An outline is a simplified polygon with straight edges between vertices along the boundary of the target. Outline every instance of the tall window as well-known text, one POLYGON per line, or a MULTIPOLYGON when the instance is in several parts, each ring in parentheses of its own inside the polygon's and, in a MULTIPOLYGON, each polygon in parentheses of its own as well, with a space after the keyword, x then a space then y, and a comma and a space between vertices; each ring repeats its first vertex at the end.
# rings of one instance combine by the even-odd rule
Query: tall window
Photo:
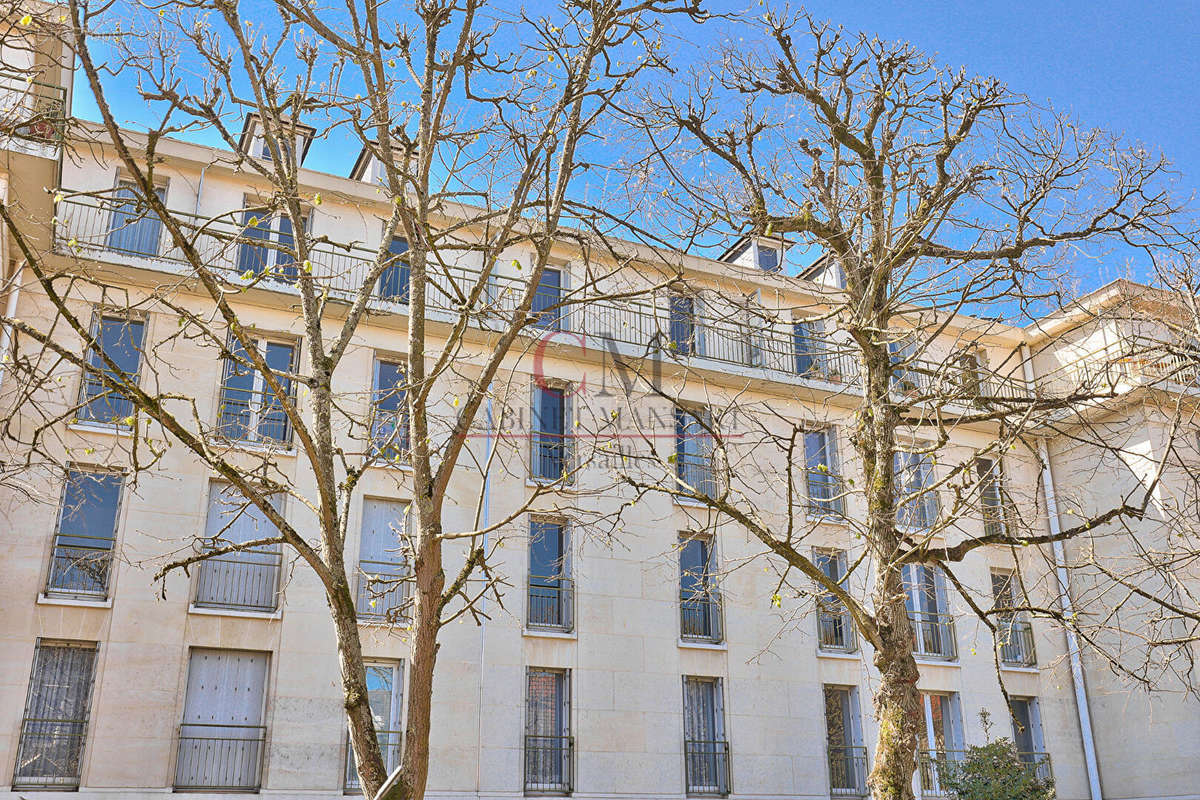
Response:
POLYGON ((830 776, 830 791, 832 796, 862 796, 866 794, 867 754, 864 744, 859 714, 857 691, 855 687, 825 686, 824 691, 826 729, 830 776))
POLYGON ((530 668, 527 673, 526 731, 524 748, 525 762, 525 792, 530 793, 570 793, 572 789, 572 756, 573 744, 571 732, 569 670, 530 668))
POLYGON ((359 619, 396 621, 403 611, 408 595, 407 585, 404 581, 408 573, 402 540, 407 528, 409 506, 407 502, 366 498, 363 503, 363 516, 359 562, 359 578, 357 608, 359 619))
POLYGON ((205 789, 219 791, 247 790, 255 791, 259 788, 266 729, 263 723, 268 654, 261 652, 207 649, 193 649, 190 655, 184 712, 179 734, 179 750, 174 784, 176 789, 205 789))
POLYGON ((952 659, 957 657, 954 620, 950 614, 944 574, 939 567, 923 564, 906 564, 903 568, 907 610, 914 628, 915 640, 915 652, 919 655, 937 658, 952 659))
POLYGON ((76 596, 104 598, 107 594, 123 479, 120 473, 71 469, 67 472, 45 592, 51 596, 76 596))
POLYGON ((793 321, 793 336, 794 368, 797 375, 818 377, 824 373, 824 343, 821 322, 814 320, 793 321))
POLYGON ((906 528, 923 530, 932 528, 936 523, 939 509, 936 494, 933 489, 934 479, 932 459, 929 454, 899 451, 894 453, 894 479, 899 505, 897 512, 897 523, 906 528))
POLYGON ((408 304, 410 297, 411 270, 407 255, 409 245, 407 240, 399 237, 393 237, 389 243, 388 252, 394 260, 382 271, 377 284, 377 294, 381 299, 408 304))
POLYGON ((920 757, 920 781, 922 789, 928 794, 943 794, 942 779, 950 762, 960 761, 965 755, 960 701, 957 693, 922 693, 923 729, 920 743, 922 750, 920 757))
POLYGON ((712 463, 713 452, 710 415, 706 409, 686 409, 676 407, 675 412, 675 459, 676 475, 685 491, 689 489, 701 494, 716 495, 717 485, 712 463))
MULTIPOLYGON (((196 606, 272 613, 277 608, 281 554, 279 544, 263 544, 215 556, 200 562, 197 572, 194 602, 196 606)), ((227 484, 214 482, 210 487, 204 546, 214 549, 235 545, 242 545, 278 535, 278 531, 259 507, 246 500, 238 491, 227 484)))
POLYGON ((668 301, 669 342, 673 352, 679 355, 692 355, 698 353, 698 329, 696 317, 696 298, 686 294, 670 294, 668 301))
POLYGON ((573 585, 570 575, 569 527, 562 520, 535 518, 530 523, 528 610, 527 624, 532 628, 544 628, 570 631, 573 625, 573 585))
POLYGON ((997 638, 1000 645, 1001 661, 1011 666, 1032 666, 1036 664, 1036 658, 1032 628, 1021 612, 1015 611, 1018 604, 1014 572, 1006 570, 992 570, 991 578, 997 626, 997 638))
POLYGON ((977 458, 976 467, 979 483, 979 492, 981 513, 983 520, 985 534, 991 536, 1002 536, 1006 531, 1006 510, 1002 466, 998 460, 986 458, 977 458))
MULTIPOLYGON (((387 662, 383 663, 369 663, 365 665, 367 685, 368 703, 371 710, 381 751, 386 769, 390 772, 399 765, 404 733, 402 719, 403 662, 387 662)), ((352 748, 348 748, 345 781, 345 788, 349 790, 361 789, 361 784, 356 767, 352 748)))
MULTIPOLYGON (((299 277, 299 265, 297 261, 295 236, 290 215, 282 212, 260 218, 259 214, 265 213, 248 209, 243 212, 243 228, 238 252, 237 267, 239 273, 248 276, 267 276, 286 283, 293 283, 299 277)), ((302 220, 302 228, 307 228, 308 220, 306 215, 302 220)))
MULTIPOLYGON (((854 652, 857 648, 857 641, 852 621, 844 604, 833 593, 821 592, 817 601, 818 641, 820 649, 842 652, 854 652)), ((830 580, 839 583, 846 589, 844 582, 847 569, 847 556, 845 551, 830 548, 814 550, 814 563, 830 580)))
POLYGON ((534 319, 534 325, 547 330, 563 330, 564 310, 560 305, 563 299, 563 272, 559 269, 545 267, 535 291, 531 308, 534 319))
POLYGON ((956 381, 960 392, 966 400, 978 400, 985 389, 985 374, 983 368, 983 360, 979 352, 971 350, 959 353, 955 360, 957 371, 956 381))
POLYGON ((568 390, 562 386, 535 385, 533 389, 531 445, 532 477, 536 480, 553 481, 569 477, 570 468, 568 427, 569 407, 568 390))
POLYGON ((729 766, 729 749, 725 732, 721 678, 685 676, 683 680, 684 706, 684 722, 685 790, 690 795, 724 795, 730 793, 729 766))
POLYGON ((844 511, 841 480, 839 475, 835 432, 830 428, 806 431, 804 438, 807 478, 808 512, 814 516, 824 516, 841 517, 844 511))
POLYGON ((713 540, 706 536, 687 534, 680 539, 680 593, 681 635, 682 639, 719 643, 723 637, 721 600, 716 579, 713 540))
MULTIPOLYGON (((281 401, 268 384, 260 371, 249 366, 249 357, 240 342, 233 338, 230 343, 230 348, 236 357, 227 358, 224 363, 224 373, 219 402, 218 430, 223 437, 231 440, 262 444, 287 445, 291 443, 292 427, 281 401)), ((294 399, 295 393, 291 378, 286 375, 296 369, 296 348, 295 343, 257 339, 254 344, 285 394, 294 399)))
MULTIPOLYGON (((108 250, 125 254, 145 256, 156 256, 160 253, 161 230, 161 220, 154 212, 150 211, 147 204, 142 198, 140 190, 133 181, 121 180, 114 191, 106 246, 108 250)), ((154 189, 159 201, 165 201, 165 188, 154 189)))
POLYGON ((124 394, 106 387, 102 375, 117 381, 125 380, 137 384, 143 344, 144 324, 142 320, 119 315, 100 314, 93 325, 93 335, 99 347, 88 350, 87 359, 90 368, 83 376, 80 406, 78 417, 81 421, 121 424, 134 413, 132 401, 124 394), (102 353, 115 365, 115 369, 110 368, 105 362, 102 353))
POLYGON ((1051 777, 1049 755, 1045 751, 1045 746, 1038 702, 1035 697, 1011 697, 1010 708, 1014 743, 1020 757, 1043 781, 1051 777))
POLYGON ((73 789, 79 786, 82 753, 87 733, 97 647, 95 643, 53 642, 39 639, 36 648, 17 750, 16 765, 12 782, 13 788, 44 788, 73 789))
POLYGON ((919 390, 921 385, 921 375, 913 367, 916 344, 909 340, 898 340, 888 342, 888 347, 892 369, 891 384, 899 391, 906 394, 912 394, 919 390))
POLYGON ((410 449, 408 408, 406 402, 407 382, 405 365, 397 361, 378 359, 374 364, 371 424, 371 456, 389 463, 402 463, 408 461, 410 449))

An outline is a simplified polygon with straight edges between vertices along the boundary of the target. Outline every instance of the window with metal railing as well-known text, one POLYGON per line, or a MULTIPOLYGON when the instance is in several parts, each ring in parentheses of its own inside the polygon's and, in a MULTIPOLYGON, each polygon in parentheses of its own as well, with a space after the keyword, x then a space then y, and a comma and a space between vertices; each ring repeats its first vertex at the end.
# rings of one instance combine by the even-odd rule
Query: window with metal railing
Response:
POLYGON ((407 463, 410 455, 409 416, 407 404, 407 382, 405 365, 397 360, 377 359, 374 364, 370 429, 370 455, 383 463, 398 464, 407 463))
MULTIPOLYGON (((227 483, 213 482, 210 487, 209 502, 203 544, 209 551, 233 547, 238 549, 212 556, 200 562, 196 570, 194 605, 203 608, 214 608, 271 613, 277 608, 282 557, 278 543, 250 544, 278 537, 278 531, 261 508, 249 501, 227 483)), ((271 498, 273 503, 281 503, 281 498, 271 498)))
POLYGON ((914 632, 914 653, 926 657, 950 660, 957 659, 955 622, 949 610, 944 574, 937 565, 907 564, 902 568, 908 613, 914 632))
POLYGON ((67 471, 45 588, 46 596, 64 597, 102 598, 107 597, 123 481, 123 476, 116 472, 72 468, 67 471))
POLYGON ((997 459, 977 458, 975 462, 978 480, 980 509, 985 535, 999 537, 1005 535, 1008 529, 1008 509, 1001 462, 997 459))
POLYGON ((710 496, 718 494, 718 483, 713 464, 713 438, 710 432, 711 416, 707 409, 695 408, 688 409, 677 407, 675 411, 675 473, 681 490, 710 496))
POLYGON ((867 753, 863 740, 856 687, 826 685, 824 689, 826 734, 829 770, 830 795, 838 797, 866 796, 867 753))
MULTIPOLYGON (((365 665, 366 673, 368 701, 376 726, 376 733, 386 770, 390 772, 399 766, 403 747, 403 706, 402 699, 403 677, 403 661, 369 663, 365 665)), ((345 789, 349 791, 360 790, 361 786, 352 748, 348 746, 345 774, 345 789)))
POLYGON ((957 763, 965 757, 961 702, 958 693, 939 693, 923 692, 921 696, 922 706, 922 729, 918 761, 921 791, 923 796, 946 796, 947 792, 943 779, 951 762, 957 763))
POLYGON ((933 461, 928 453, 898 450, 893 455, 894 482, 898 502, 897 513, 897 525, 912 530, 929 530, 936 524, 939 513, 939 508, 934 483, 933 461))
POLYGON ((79 786, 83 750, 88 727, 97 647, 96 643, 60 642, 39 639, 35 651, 25 707, 16 748, 16 762, 12 782, 13 789, 31 789, 38 788, 72 790, 79 786))
POLYGON ((1049 754, 1045 752, 1045 745, 1040 714, 1040 706, 1036 697, 1010 697, 1010 715, 1012 724, 1013 740, 1019 758, 1036 777, 1043 781, 1051 780, 1053 776, 1049 754))
POLYGON ((88 350, 87 359, 89 367, 83 374, 79 409, 77 415, 79 421, 128 426, 127 420, 133 415, 133 402, 127 395, 106 385, 105 378, 119 382, 123 381, 136 385, 138 380, 143 344, 144 320, 116 314, 97 314, 91 332, 99 347, 88 350), (114 364, 115 369, 109 367, 104 357, 114 364))
POLYGON ((688 795, 726 795, 730 793, 729 745, 725 735, 722 682, 720 678, 693 676, 685 676, 683 680, 684 706, 684 744, 685 790, 688 795))
POLYGON ((668 298, 668 322, 669 348, 672 353, 682 356, 699 354, 699 328, 697 322, 697 298, 688 294, 672 293, 668 298))
POLYGON ((820 322, 816 320, 797 320, 792 323, 792 338, 794 357, 794 370, 797 375, 809 377, 819 377, 825 374, 824 350, 825 346, 823 330, 820 322))
POLYGON ((290 446, 292 437, 292 426, 284 407, 284 398, 294 403, 295 389, 291 376, 296 368, 297 346, 291 341, 255 340, 254 345, 281 392, 277 394, 261 371, 255 367, 239 341, 232 339, 229 346, 232 355, 226 358, 218 406, 217 433, 226 440, 257 444, 290 446))
POLYGON ((529 628, 568 631, 573 629, 573 583, 570 573, 570 528, 563 519, 535 517, 530 522, 529 569, 527 604, 527 624, 529 628))
POLYGON ((564 282, 564 273, 561 269, 545 267, 534 293, 531 309, 534 327, 557 332, 565 329, 565 311, 562 306, 564 282))
MULTIPOLYGON (((818 646, 821 650, 848 653, 857 651, 857 638, 853 622, 844 604, 834 595, 826 591, 818 593, 817 606, 818 646)), ((833 548, 820 548, 813 551, 814 563, 830 580, 840 584, 845 588, 845 581, 848 564, 846 551, 833 548)))
POLYGON ((531 477, 538 481, 557 481, 569 478, 571 471, 571 438, 568 433, 570 422, 570 389, 564 384, 548 384, 540 380, 534 385, 531 408, 531 477))
POLYGON ((844 516, 844 491, 840 474, 835 431, 832 427, 805 431, 804 442, 806 465, 807 513, 813 517, 827 517, 837 519, 844 516))
MULTIPOLYGON (((286 284, 294 284, 300 275, 301 265, 298 261, 295 235, 291 216, 284 212, 269 214, 261 210, 246 209, 243 213, 243 226, 240 233, 236 264, 238 273, 247 278, 260 277, 286 284)), ((305 235, 309 220, 308 214, 301 217, 301 235, 305 235)))
POLYGON ((387 622, 396 622, 406 614, 409 592, 409 573, 405 554, 408 544, 404 541, 408 529, 409 503, 402 501, 368 498, 363 501, 363 517, 360 542, 357 602, 357 615, 360 620, 387 622))
POLYGON ((680 627, 681 638, 688 641, 715 643, 723 641, 723 619, 721 597, 716 578, 715 555, 712 538, 704 535, 685 534, 680 537, 680 627))
POLYGON ((997 611, 996 624, 996 638, 999 648, 1002 663, 1010 666, 1025 667, 1035 666, 1037 662, 1032 627, 1021 612, 1017 610, 1016 575, 1013 571, 993 569, 991 573, 994 607, 997 611))
POLYGON ((530 667, 527 672, 526 703, 526 721, 524 743, 524 790, 526 794, 570 794, 573 788, 573 737, 571 733, 570 704, 570 670, 530 667))
POLYGON ((376 294, 382 299, 406 305, 409 303, 411 287, 411 269, 407 256, 409 245, 408 241, 399 237, 393 237, 389 243, 388 252, 393 261, 386 266, 379 277, 376 287, 376 294))
MULTIPOLYGON (((109 205, 109 219, 106 248, 111 251, 128 255, 155 257, 163 251, 162 232, 162 220, 150 207, 137 184, 129 180, 121 180, 116 187, 109 205)), ((155 187, 155 193, 159 201, 165 203, 166 187, 155 187)))

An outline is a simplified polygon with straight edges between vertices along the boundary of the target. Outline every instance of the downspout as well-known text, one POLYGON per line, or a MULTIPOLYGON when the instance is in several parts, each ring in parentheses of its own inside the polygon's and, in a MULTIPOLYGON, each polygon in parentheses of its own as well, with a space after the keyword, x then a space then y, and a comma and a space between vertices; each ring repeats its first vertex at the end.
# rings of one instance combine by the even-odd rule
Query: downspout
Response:
MULTIPOLYGON (((494 427, 493 404, 490 385, 485 410, 486 425, 485 430, 485 448, 481 519, 481 528, 486 529, 490 524, 490 468, 493 446, 493 431, 494 427)), ((481 792, 482 774, 482 744, 483 706, 485 694, 484 679, 486 674, 485 657, 487 620, 485 615, 480 622, 479 665, 479 699, 477 715, 477 745, 476 796, 481 792)), ((486 611, 486 594, 479 599, 481 611, 486 611)), ((483 547, 486 556, 488 543, 488 533, 483 534, 483 547)))
MULTIPOLYGON (((1064 545, 1061 540, 1054 540, 1052 544, 1060 610, 1068 624, 1064 626, 1079 724, 1080 728, 1091 800, 1103 800, 1103 796, 1081 652, 1078 636, 1070 624, 1075 615, 1070 593, 1070 586, 1064 545)), ((1050 455, 1044 436, 1037 438, 1038 453, 1042 466, 1042 480, 1049 532, 1053 536, 1059 536, 1061 529, 1050 455)), ((1023 344, 1023 371, 1027 388, 1032 392, 1035 386, 1031 354, 1028 346, 1023 344)))
MULTIPOLYGON (((17 267, 13 274, 11 284, 9 288, 5 310, 5 319, 12 320, 15 316, 17 311, 23 274, 24 260, 17 267)), ((0 331, 0 389, 2 389, 7 371, 12 340, 12 326, 6 323, 0 331)), ((7 266, 8 262, 8 238, 7 231, 0 230, 0 275, 7 266)), ((9 183, 6 177, 0 177, 0 202, 7 204, 9 183)))

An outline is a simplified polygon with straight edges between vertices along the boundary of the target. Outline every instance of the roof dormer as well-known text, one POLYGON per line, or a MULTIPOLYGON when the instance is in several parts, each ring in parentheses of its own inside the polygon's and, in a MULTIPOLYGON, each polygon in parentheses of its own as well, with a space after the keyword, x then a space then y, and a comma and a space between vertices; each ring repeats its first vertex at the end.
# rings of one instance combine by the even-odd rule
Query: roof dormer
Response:
MULTIPOLYGON (((385 178, 382 163, 375 154, 376 142, 364 143, 352 167, 349 175, 350 179, 376 184, 383 183, 385 178)), ((405 145, 398 141, 393 141, 393 149, 398 153, 404 152, 405 145)))
POLYGON ((757 269, 767 272, 780 272, 784 264, 784 255, 790 244, 780 237, 742 235, 719 257, 720 261, 744 267, 757 269))
MULTIPOLYGON (((246 116, 239 142, 239 149, 246 154, 259 159, 271 160, 272 156, 264 137, 264 129, 258 112, 252 112, 246 116)), ((314 127, 294 122, 296 134, 293 151, 298 154, 297 161, 298 165, 303 163, 316 132, 314 127)), ((281 121, 286 128, 294 123, 284 117, 281 121)))

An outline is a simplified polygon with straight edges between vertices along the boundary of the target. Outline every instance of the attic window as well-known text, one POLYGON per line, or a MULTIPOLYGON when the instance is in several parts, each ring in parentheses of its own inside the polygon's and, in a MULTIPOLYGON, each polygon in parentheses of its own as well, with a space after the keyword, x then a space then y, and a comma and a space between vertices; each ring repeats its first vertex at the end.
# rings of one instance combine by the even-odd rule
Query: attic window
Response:
POLYGON ((760 242, 757 247, 757 267, 764 271, 771 272, 778 270, 780 266, 779 249, 772 245, 766 245, 760 242))

